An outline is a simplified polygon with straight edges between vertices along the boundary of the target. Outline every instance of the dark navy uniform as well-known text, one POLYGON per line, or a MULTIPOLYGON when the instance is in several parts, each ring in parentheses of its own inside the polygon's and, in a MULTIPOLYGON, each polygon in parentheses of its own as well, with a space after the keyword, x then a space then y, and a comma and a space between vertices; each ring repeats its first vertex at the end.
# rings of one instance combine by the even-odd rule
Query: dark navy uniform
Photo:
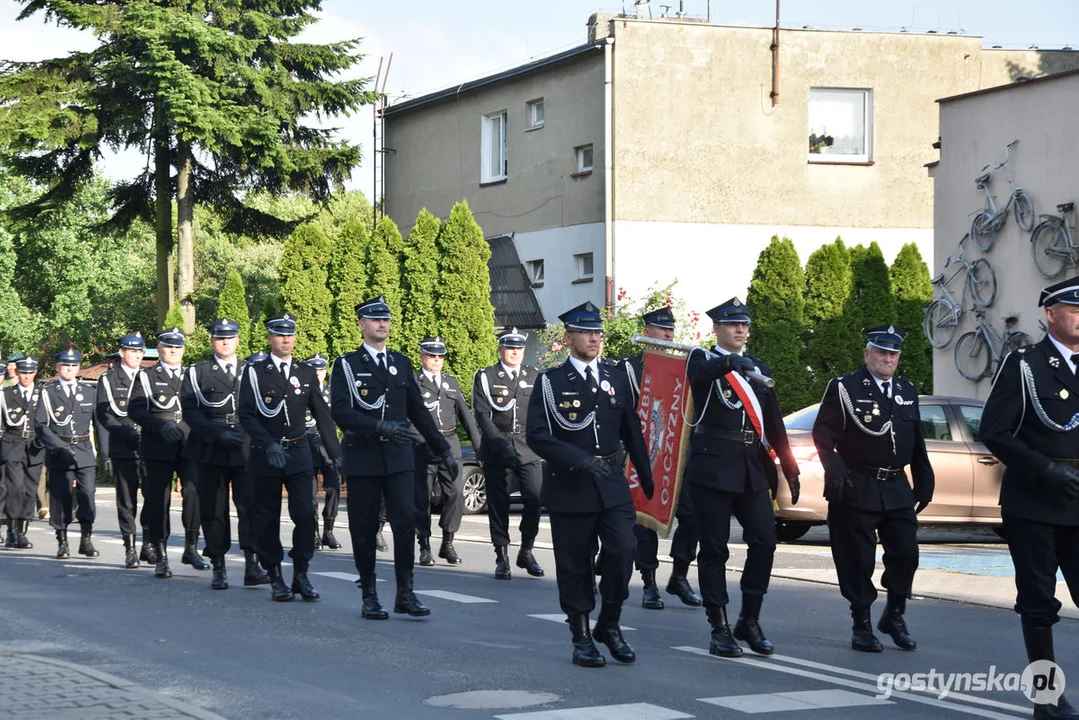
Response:
MULTIPOLYGON (((888 592, 888 605, 882 617, 882 631, 902 636, 897 645, 914 647, 902 617, 918 563, 916 503, 928 504, 933 496, 934 474, 927 455, 920 418, 917 387, 903 377, 893 374, 886 394, 866 366, 854 372, 831 381, 824 394, 813 429, 813 438, 825 471, 825 495, 829 502, 828 522, 832 552, 842 595, 850 604, 855 626, 851 645, 860 651, 879 651, 880 644, 872 635, 868 614, 877 594, 872 578, 878 534, 884 551, 882 583, 888 592), (885 630, 892 622, 904 632, 885 630), (910 465, 913 489, 904 468, 910 465)), ((869 346, 897 353, 906 333, 892 325, 868 331, 869 346)))
MULTIPOLYGON (((793 494, 797 492, 799 471, 788 441, 775 393, 766 385, 745 375, 748 370, 770 376, 770 369, 760 358, 747 354, 730 354, 717 345, 711 351, 695 350, 688 355, 687 371, 697 417, 692 432, 683 481, 688 484, 697 518, 701 549, 698 557, 700 590, 712 630, 710 653, 733 657, 743 653, 734 638, 747 641, 755 653, 770 654, 774 651, 759 628, 759 612, 769 585, 776 544, 772 497, 778 485, 778 472, 765 444, 766 440, 778 457, 793 494), (727 619, 728 591, 726 581, 726 563, 729 557, 730 517, 738 518, 748 550, 740 582, 742 598, 739 620, 732 634, 727 619), (760 433, 750 414, 755 396, 759 409, 760 433), (732 383, 738 382, 751 401, 748 409, 732 383)), ((749 324, 748 308, 736 297, 708 311, 718 332, 723 324, 749 324)))
MULTIPOLYGON (((144 463, 143 494, 144 503, 143 520, 149 540, 156 546, 157 563, 154 576, 164 578, 172 576, 166 553, 167 542, 171 532, 170 511, 173 476, 179 476, 182 501, 181 519, 185 532, 183 562, 201 570, 210 568, 197 552, 200 512, 195 463, 182 452, 190 430, 183 418, 181 399, 184 371, 183 366, 171 368, 160 362, 153 367, 141 369, 137 376, 129 407, 129 418, 141 427, 139 454, 144 463)), ((184 333, 177 327, 158 333, 158 346, 184 347, 186 340, 184 333)))
MULTIPOLYGON (((129 407, 139 368, 129 370, 117 359, 98 380, 96 396, 99 448, 110 463, 116 486, 116 501, 119 526, 125 545, 125 565, 130 568, 138 567, 140 558, 134 551, 136 528, 143 527, 143 541, 141 559, 152 562, 150 544, 145 527, 145 505, 140 523, 136 524, 139 486, 143 468, 138 452, 140 441, 140 428, 129 416, 129 407)), ((120 339, 119 346, 122 350, 145 350, 145 340, 137 331, 120 339)))
MULTIPOLYGON (((281 565, 284 555, 280 537, 281 489, 287 490, 289 515, 295 526, 289 556, 293 560, 294 576, 291 591, 301 593, 306 601, 317 599, 318 595, 307 581, 307 570, 314 553, 314 469, 305 421, 306 413, 311 411, 323 442, 331 458, 341 457, 341 449, 329 410, 322 396, 315 369, 293 358, 282 358, 272 355, 265 362, 247 365, 240 381, 239 420, 250 437, 248 470, 253 486, 253 519, 258 559, 270 576, 274 600, 292 600, 281 576, 281 565)), ((266 321, 270 334, 295 335, 295 317, 288 312, 266 321)))
MULTIPOLYGON (((77 518, 81 531, 80 554, 95 558, 98 554, 91 541, 92 527, 96 517, 95 494, 96 452, 93 443, 93 428, 95 416, 95 405, 92 387, 77 378, 69 383, 58 379, 42 387, 35 412, 35 428, 37 439, 44 445, 46 452, 44 463, 48 471, 50 499, 50 524, 56 532, 58 547, 57 558, 68 558, 67 526, 77 518), (77 495, 77 513, 72 510, 77 495)), ((79 365, 83 356, 71 347, 57 355, 57 365, 79 365)))
MULTIPOLYGON (((643 491, 651 498, 653 487, 650 462, 626 373, 608 364, 571 358, 560 366, 543 372, 528 405, 527 440, 529 447, 548 463, 541 500, 549 512, 560 604, 569 619, 574 638, 574 663, 600 666, 603 662, 588 634, 588 615, 594 608, 592 558, 597 537, 604 549, 604 571, 598 588, 604 603, 593 636, 608 645, 616 658, 626 663, 634 660, 634 652, 622 638, 618 624, 621 606, 627 596, 635 546, 636 513, 620 456, 622 446, 636 466, 643 491)), ((598 309, 590 301, 560 316, 569 332, 603 332, 598 309)))
MULTIPOLYGON (((316 511, 316 527, 315 544, 316 550, 323 546, 336 550, 342 548, 333 533, 339 508, 341 479, 340 472, 340 458, 336 459, 330 458, 317 431, 317 424, 312 414, 308 411, 305 421, 308 439, 311 450, 316 478, 314 490, 314 499, 316 511), (325 497, 322 510, 323 530, 321 536, 318 531, 318 476, 322 476, 323 488, 325 497)), ((318 372, 327 370, 327 359, 319 353, 303 361, 318 372)), ((328 406, 332 403, 329 385, 320 378, 319 389, 328 406)))
MULTIPOLYGON (((453 537, 460 527, 464 504, 461 467, 463 461, 460 441, 458 437, 458 421, 463 425, 474 448, 480 448, 480 434, 457 379, 449 373, 432 374, 423 368, 414 374, 423 400, 439 431, 448 442, 458 466, 458 472, 451 474, 439 456, 434 454, 419 435, 415 434, 416 482, 415 513, 421 565, 434 565, 430 548, 431 526, 431 494, 434 483, 439 483, 441 503, 439 525, 442 531, 442 541, 438 555, 452 565, 462 562, 453 545, 453 537)), ((445 356, 447 346, 440 337, 429 337, 420 342, 421 354, 445 356)))
MULTIPOLYGON (((1019 615, 1029 661, 1054 660, 1052 627, 1059 619, 1060 602, 1056 598, 1056 575, 1059 568, 1074 602, 1079 602, 1079 379, 1076 375, 1079 343, 1072 330, 1074 306, 1079 305, 1079 279, 1073 278, 1043 289, 1039 304, 1045 307, 1050 331, 1040 343, 1015 350, 1003 362, 982 413, 981 432, 983 442, 1005 465, 1000 496, 1004 532, 1014 564, 1017 595, 1015 609, 1019 615)), ((1061 697, 1052 713, 1042 717, 1076 717, 1067 699, 1061 697)))
MULTIPOLYGON (((3 481, 7 487, 7 496, 4 511, 9 527, 6 548, 27 549, 34 547, 26 537, 29 523, 36 514, 35 498, 44 458, 44 446, 36 437, 34 426, 34 415, 40 391, 32 382, 28 387, 17 384, 5 387, 0 392, 0 427, 3 433, 0 443, 0 460, 3 466, 4 476, 3 481)), ((24 357, 17 361, 17 373, 37 373, 37 359, 24 357)))
MULTIPOLYGON (((538 530, 541 508, 540 497, 543 481, 542 460, 526 443, 527 409, 539 372, 529 364, 522 364, 515 370, 500 362, 476 372, 473 379, 472 407, 475 418, 482 433, 482 441, 478 458, 483 462, 487 493, 487 505, 490 534, 496 553, 496 578, 507 579, 511 576, 508 556, 509 534, 510 476, 516 477, 524 506, 520 523, 521 543, 516 564, 535 576, 542 576, 543 572, 531 553, 538 530)), ((527 339, 526 335, 513 328, 499 335, 500 347, 523 348, 527 339)))

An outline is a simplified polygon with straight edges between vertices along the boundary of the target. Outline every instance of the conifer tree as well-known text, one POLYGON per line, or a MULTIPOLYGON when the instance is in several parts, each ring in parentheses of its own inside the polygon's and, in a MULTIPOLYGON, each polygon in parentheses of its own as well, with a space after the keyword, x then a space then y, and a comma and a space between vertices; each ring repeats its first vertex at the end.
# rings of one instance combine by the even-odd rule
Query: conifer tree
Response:
POLYGON ((849 251, 838 237, 833 243, 820 247, 810 255, 806 265, 806 362, 810 373, 808 394, 814 401, 820 399, 830 379, 850 371, 850 348, 857 346, 859 339, 859 328, 852 325, 843 314, 852 289, 852 274, 849 251))
POLYGON ((252 335, 248 345, 248 355, 259 352, 269 352, 266 324, 269 318, 278 314, 282 309, 282 301, 280 296, 272 295, 264 299, 257 322, 252 329, 252 335))
POLYGON ((330 328, 332 297, 327 286, 330 243, 323 231, 314 224, 304 223, 295 230, 286 242, 283 254, 278 268, 283 306, 297 317, 296 343, 293 354, 301 360, 314 354, 327 352, 326 336, 330 328))
MULTIPOLYGON (((401 289, 401 255, 404 244, 400 232, 392 219, 384 215, 378 222, 370 241, 367 246, 366 265, 370 297, 384 296, 389 307, 395 328, 399 328, 402 322, 401 289)), ((388 346, 396 350, 403 350, 403 341, 400 333, 396 329, 389 335, 388 346)))
POLYGON ((403 351, 418 364, 419 360, 418 344, 424 337, 441 333, 437 324, 435 308, 435 295, 438 284, 438 264, 436 244, 441 227, 440 220, 424 208, 419 213, 413 228, 409 234, 404 249, 404 268, 402 282, 402 303, 405 309, 403 321, 399 326, 403 351))
POLYGON ((928 266, 923 260, 916 244, 908 243, 901 249, 891 267, 890 274, 896 303, 895 322, 908 333, 903 346, 900 363, 899 372, 913 382, 922 394, 931 394, 933 382, 932 363, 932 349, 922 329, 922 323, 925 306, 932 300, 933 290, 928 266))
POLYGON ((251 337, 251 321, 242 278, 239 273, 233 270, 228 275, 218 299, 217 318, 228 318, 239 325, 239 340, 236 352, 241 359, 248 355, 251 337))
MULTIPOLYGON (((860 332, 885 324, 895 324, 895 302, 891 287, 889 270, 879 245, 873 241, 868 248, 860 245, 851 249, 852 289, 844 314, 851 328, 860 332)), ((860 334, 848 351, 847 372, 857 368, 864 363, 865 338, 860 334)))
POLYGON ((336 237, 332 250, 329 274, 329 287, 333 300, 330 336, 330 351, 333 358, 355 350, 363 343, 354 308, 370 297, 365 259, 368 250, 369 236, 365 223, 355 220, 342 226, 336 237))

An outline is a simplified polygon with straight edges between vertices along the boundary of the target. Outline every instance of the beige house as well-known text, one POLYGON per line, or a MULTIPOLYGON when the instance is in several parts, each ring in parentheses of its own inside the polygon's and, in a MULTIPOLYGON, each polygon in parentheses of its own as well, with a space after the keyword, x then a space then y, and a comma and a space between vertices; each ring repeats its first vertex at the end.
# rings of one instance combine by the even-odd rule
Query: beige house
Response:
POLYGON ((639 298, 647 288, 679 280, 678 293, 700 311, 734 295, 744 296, 759 254, 773 234, 792 238, 804 261, 813 250, 841 235, 848 245, 878 241, 889 261, 905 242, 917 242, 926 258, 933 257, 933 186, 922 165, 938 136, 937 98, 1008 83, 1016 78, 1079 65, 1076 53, 984 49, 980 38, 959 35, 845 32, 718 26, 690 20, 636 18, 597 13, 588 20, 588 42, 551 57, 387 108, 385 208, 398 224, 409 228, 421 206, 445 217, 454 202, 465 197, 488 236, 511 235, 548 321, 586 298, 601 305, 622 288, 639 298))
MULTIPOLYGON (((988 163, 1000 164, 1006 157, 1005 146, 1018 139, 1007 161, 1015 183, 1029 195, 1036 215, 1047 214, 1066 218, 1070 228, 1076 220, 1075 211, 1063 212, 1057 206, 1079 200, 1079 151, 1075 144, 1075 119, 1079 114, 1079 72, 1069 71, 940 99, 940 160, 929 165, 935 188, 934 224, 935 230, 934 265, 949 278, 961 266, 944 267, 948 257, 957 255, 957 241, 970 231, 974 214, 985 206, 986 196, 974 183, 988 163)), ((969 260, 986 259, 994 267, 997 289, 995 300, 985 311, 985 320, 1000 339, 992 336, 990 357, 960 352, 963 363, 994 372, 1006 328, 1004 318, 1016 318, 1011 330, 1025 333, 1032 343, 1044 338, 1044 311, 1037 304, 1040 289, 1074 275, 1077 268, 1062 255, 1057 262, 1046 262, 1043 246, 1033 247, 1032 233, 1022 229, 1012 211, 996 235, 987 253, 966 242, 966 256, 969 260), (1049 274, 1060 269, 1059 277, 1047 279, 1038 274, 1034 264, 1035 248, 1041 255, 1038 259, 1049 274)), ((969 292, 951 344, 934 352, 934 390, 939 394, 986 398, 991 386, 992 374, 973 382, 959 373, 955 349, 962 335, 978 328, 969 292)), ((989 187, 999 208, 1003 208, 1012 192, 1003 169, 992 171, 989 187)), ((963 270, 947 286, 958 300, 963 289, 963 270)))

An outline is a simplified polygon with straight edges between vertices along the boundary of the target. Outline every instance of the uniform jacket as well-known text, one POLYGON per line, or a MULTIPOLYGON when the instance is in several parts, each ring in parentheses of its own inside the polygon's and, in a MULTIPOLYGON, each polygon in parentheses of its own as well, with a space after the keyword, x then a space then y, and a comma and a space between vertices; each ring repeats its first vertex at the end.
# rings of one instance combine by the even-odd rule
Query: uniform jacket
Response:
POLYGON ((185 372, 182 368, 178 377, 173 377, 163 364, 159 363, 150 368, 143 368, 137 375, 129 406, 129 418, 142 428, 139 454, 143 460, 170 462, 179 460, 182 456, 183 447, 190 430, 183 418, 180 394, 185 372), (168 442, 159 434, 168 425, 179 426, 185 439, 175 442, 168 442))
MULTIPOLYGON (((778 483, 778 473, 774 462, 759 439, 748 445, 740 438, 743 433, 756 432, 737 395, 724 375, 725 360, 718 351, 692 351, 687 361, 687 369, 698 424, 692 430, 688 459, 684 473, 684 481, 733 493, 758 492, 768 489, 775 493, 778 483)), ((763 427, 766 436, 780 461, 784 473, 788 478, 798 474, 799 470, 790 447, 774 390, 752 379, 750 385, 761 406, 763 427)), ((770 375, 770 369, 760 358, 746 353, 745 357, 753 362, 761 374, 770 375)))
MULTIPOLYGON (((330 457, 325 447, 321 443, 321 438, 318 434, 318 424, 309 408, 305 417, 305 424, 314 466, 317 469, 332 464, 334 459, 330 457), (317 435, 320 440, 313 440, 317 435)), ((319 391, 328 407, 332 406, 330 389, 328 383, 319 386, 319 391)))
POLYGON ((238 420, 238 382, 242 376, 243 360, 233 360, 234 375, 231 379, 215 356, 187 367, 181 389, 181 404, 184 421, 191 428, 182 454, 198 463, 225 466, 242 466, 246 464, 244 449, 218 442, 222 434, 229 429, 240 432, 241 436, 246 435, 238 420))
POLYGON ((128 415, 131 398, 137 379, 138 369, 130 381, 128 374, 122 368, 120 362, 115 362, 99 379, 96 390, 96 411, 99 447, 103 455, 111 459, 137 459, 140 440, 140 428, 128 415))
POLYGON ((92 435, 95 418, 95 401, 92 387, 77 378, 74 395, 69 397, 61 387, 58 379, 41 388, 35 413, 35 425, 36 435, 46 449, 45 466, 50 469, 69 470, 96 466, 96 454, 92 440, 92 435), (61 454, 66 448, 75 453, 74 463, 61 454), (74 443, 68 439, 73 437, 80 439, 74 443))
POLYGON ((598 390, 594 392, 568 359, 564 364, 541 373, 538 392, 532 394, 528 405, 527 440, 529 447, 548 464, 540 497, 542 504, 552 512, 575 513, 590 513, 632 502, 629 485, 623 473, 615 472, 611 478, 598 482, 584 467, 589 458, 618 455, 623 444, 642 478, 651 479, 651 466, 626 374, 610 364, 599 363, 598 390), (548 397, 545 386, 549 386, 551 392, 548 397))
POLYGON ((618 366, 626 373, 631 391, 634 406, 635 408, 639 400, 640 392, 640 381, 643 375, 644 358, 642 352, 627 357, 618 362, 618 366))
MULTIPOLYGON (((421 369, 414 374, 422 399, 440 433, 449 440, 455 439, 458 421, 463 424, 474 449, 481 448, 479 430, 464 398, 458 380, 450 374, 441 373, 440 377, 441 385, 436 387, 421 369)), ((414 440, 417 444, 417 451, 430 462, 437 460, 437 456, 433 456, 418 432, 414 431, 414 440)))
POLYGON ((1079 427, 1066 428, 1079 424, 1079 381, 1047 336, 1037 344, 1021 348, 1009 355, 1002 364, 983 410, 981 425, 982 441, 1005 464, 1000 497, 1001 513, 1052 524, 1079 526, 1079 500, 1068 500, 1062 492, 1045 484, 1041 475, 1051 459, 1079 459, 1079 427))
POLYGON ((0 444, 0 462, 21 457, 27 464, 40 464, 43 460, 44 445, 36 437, 34 415, 41 390, 36 385, 32 387, 30 398, 26 398, 20 385, 12 385, 3 388, 0 392, 0 428, 3 434, 0 444))
POLYGON ((248 365, 244 368, 240 383, 239 418, 251 441, 248 462, 248 472, 253 475, 277 477, 313 470, 314 466, 307 438, 306 415, 309 410, 315 420, 318 431, 330 457, 341 457, 341 448, 329 409, 322 395, 315 369, 294 359, 290 363, 289 378, 285 378, 277 369, 272 357, 262 362, 248 365), (286 449, 287 463, 284 469, 273 468, 268 463, 265 450, 270 443, 298 439, 304 441, 286 449))
POLYGON ((540 461, 540 457, 530 448, 526 440, 528 406, 539 372, 531 365, 523 364, 519 367, 516 380, 512 385, 501 362, 475 372, 472 395, 473 412, 483 437, 478 459, 508 467, 540 461))
POLYGON ((921 426, 917 387, 898 374, 892 377, 892 399, 886 398, 865 366, 860 370, 832 380, 826 389, 813 429, 813 439, 825 471, 825 479, 849 477, 853 486, 845 489, 841 500, 831 499, 848 506, 872 511, 889 510, 913 507, 916 502, 930 503, 934 489, 934 473, 929 461, 921 426), (903 468, 909 465, 914 489, 905 479, 877 480, 870 468, 903 468))
POLYGON ((384 372, 363 346, 335 360, 331 388, 333 418, 345 433, 343 470, 346 475, 380 476, 414 470, 415 460, 412 442, 383 441, 377 434, 376 425, 381 420, 405 425, 410 421, 437 456, 449 450, 449 444, 436 427, 423 402, 409 359, 400 353, 387 349, 387 367, 384 372))

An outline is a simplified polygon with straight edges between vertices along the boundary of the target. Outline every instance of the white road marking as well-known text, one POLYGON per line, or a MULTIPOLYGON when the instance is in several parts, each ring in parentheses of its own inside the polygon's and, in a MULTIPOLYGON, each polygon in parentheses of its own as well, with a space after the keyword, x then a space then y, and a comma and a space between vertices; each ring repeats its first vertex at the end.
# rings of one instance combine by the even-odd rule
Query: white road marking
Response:
MULTIPOLYGON (((335 572, 327 571, 325 572, 310 572, 311 575, 326 577, 352 582, 356 581, 358 576, 354 573, 335 572)), ((386 582, 386 580, 378 577, 375 582, 386 582)))
POLYGON ((679 720, 696 717, 678 711, 648 703, 627 704, 551 710, 509 714, 494 716, 500 720, 670 720, 679 720))
POLYGON ((415 590, 416 595, 423 595, 465 604, 493 603, 497 603, 498 601, 491 599, 467 595, 449 591, 439 590, 415 590))
MULTIPOLYGON (((530 614, 529 617, 560 623, 565 623, 567 618, 565 614, 557 613, 559 614, 530 614)), ((620 625, 621 630, 626 631, 635 631, 637 628, 623 625, 620 625)))
POLYGON ((705 698, 698 698, 699 701, 740 711, 749 714, 799 710, 831 709, 857 706, 895 704, 890 701, 844 690, 807 691, 705 698))
MULTIPOLYGON (((714 660, 742 664, 753 667, 817 680, 852 689, 875 694, 879 692, 875 683, 876 676, 872 676, 874 683, 859 682, 799 668, 786 666, 767 660, 752 658, 721 658, 710 654, 707 649, 688 646, 673 646, 674 650, 700 655, 714 660)), ((981 708, 971 707, 930 697, 926 697, 908 692, 893 691, 891 697, 993 720, 1015 720, 1015 716, 998 713, 981 708)), ((1024 712, 1029 713, 1029 709, 1023 708, 1024 712)), ((842 674, 848 674, 855 671, 847 671, 842 674)))

